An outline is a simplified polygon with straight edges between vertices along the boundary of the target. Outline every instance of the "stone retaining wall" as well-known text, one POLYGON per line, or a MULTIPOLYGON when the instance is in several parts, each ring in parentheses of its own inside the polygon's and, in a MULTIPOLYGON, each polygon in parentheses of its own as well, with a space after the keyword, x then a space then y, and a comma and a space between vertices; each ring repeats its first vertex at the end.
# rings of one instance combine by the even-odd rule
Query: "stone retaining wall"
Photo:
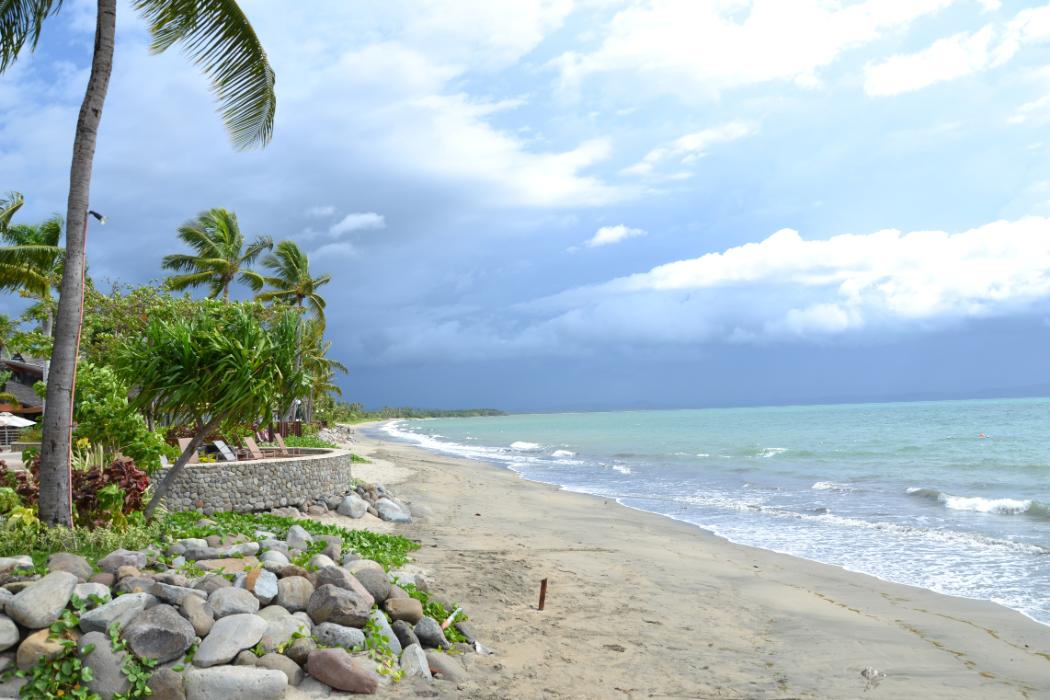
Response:
MULTIPOLYGON (((250 512, 292 505, 299 506, 320 499, 344 494, 352 490, 350 451, 336 449, 292 448, 298 454, 291 458, 197 464, 187 465, 178 476, 164 502, 164 506, 171 511, 201 510, 206 513, 225 511, 250 512)), ((159 484, 167 470, 160 470, 153 476, 152 481, 159 484)))

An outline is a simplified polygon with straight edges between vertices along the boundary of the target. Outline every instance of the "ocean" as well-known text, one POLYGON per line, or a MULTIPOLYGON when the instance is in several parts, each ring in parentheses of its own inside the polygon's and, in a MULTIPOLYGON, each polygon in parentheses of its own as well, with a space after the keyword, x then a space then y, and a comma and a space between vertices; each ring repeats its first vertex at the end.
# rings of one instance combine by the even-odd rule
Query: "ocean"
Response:
POLYGON ((768 549, 952 595, 994 601, 1050 625, 1050 398, 685 410, 510 415, 497 417, 395 421, 381 427, 382 435, 448 454, 504 466, 528 479, 617 500, 624 505, 691 523, 738 543, 768 549))

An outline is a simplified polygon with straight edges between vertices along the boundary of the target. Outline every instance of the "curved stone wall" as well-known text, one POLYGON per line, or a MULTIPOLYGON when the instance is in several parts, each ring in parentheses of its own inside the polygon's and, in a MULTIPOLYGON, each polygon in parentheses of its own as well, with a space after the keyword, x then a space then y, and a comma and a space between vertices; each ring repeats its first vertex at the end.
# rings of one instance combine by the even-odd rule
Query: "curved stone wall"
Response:
MULTIPOLYGON (((333 449, 291 448, 295 455, 289 458, 231 462, 221 462, 187 465, 178 476, 163 504, 170 511, 200 510, 206 513, 226 511, 251 512, 292 505, 297 506, 335 495, 342 495, 352 490, 351 456, 349 451, 333 449)), ((167 470, 160 470, 151 479, 158 484, 165 476, 167 470)))

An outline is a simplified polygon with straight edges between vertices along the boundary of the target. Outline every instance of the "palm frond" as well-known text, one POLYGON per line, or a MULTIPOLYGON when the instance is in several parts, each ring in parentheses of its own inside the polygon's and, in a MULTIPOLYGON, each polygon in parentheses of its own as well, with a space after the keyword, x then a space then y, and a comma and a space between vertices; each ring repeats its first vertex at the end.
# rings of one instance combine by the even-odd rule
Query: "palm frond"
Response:
MULTIPOLYGON (((0 231, 4 230, 8 227, 13 216, 21 207, 24 203, 24 196, 17 192, 11 192, 5 197, 0 199, 0 231)), ((0 19, 0 32, 4 31, 2 23, 2 19, 0 19)), ((1 4, 6 0, 0 0, 1 4)))
POLYGON ((199 272, 182 275, 171 276, 166 279, 166 283, 171 290, 178 291, 210 283, 214 276, 209 272, 199 272))
POLYGON ((17 58, 28 41, 31 50, 35 49, 39 39, 44 21, 50 16, 58 12, 63 0, 0 0, 0 73, 4 72, 17 58))
POLYGON ((272 135, 276 98, 274 90, 275 76, 264 49, 249 21, 235 0, 134 0, 134 6, 146 17, 153 40, 151 49, 158 54, 181 40, 188 55, 208 76, 220 104, 222 116, 235 146, 239 149, 267 145, 272 135))

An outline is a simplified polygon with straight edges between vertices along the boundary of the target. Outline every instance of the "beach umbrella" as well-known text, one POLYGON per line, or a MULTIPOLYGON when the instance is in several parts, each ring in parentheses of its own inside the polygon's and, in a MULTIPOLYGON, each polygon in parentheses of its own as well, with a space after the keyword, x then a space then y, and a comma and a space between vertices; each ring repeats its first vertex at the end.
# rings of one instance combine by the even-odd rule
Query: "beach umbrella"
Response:
POLYGON ((0 412, 0 426, 3 430, 3 442, 8 445, 11 443, 10 436, 11 428, 16 428, 15 435, 17 436, 19 429, 35 425, 35 422, 18 416, 15 416, 9 412, 0 412))

